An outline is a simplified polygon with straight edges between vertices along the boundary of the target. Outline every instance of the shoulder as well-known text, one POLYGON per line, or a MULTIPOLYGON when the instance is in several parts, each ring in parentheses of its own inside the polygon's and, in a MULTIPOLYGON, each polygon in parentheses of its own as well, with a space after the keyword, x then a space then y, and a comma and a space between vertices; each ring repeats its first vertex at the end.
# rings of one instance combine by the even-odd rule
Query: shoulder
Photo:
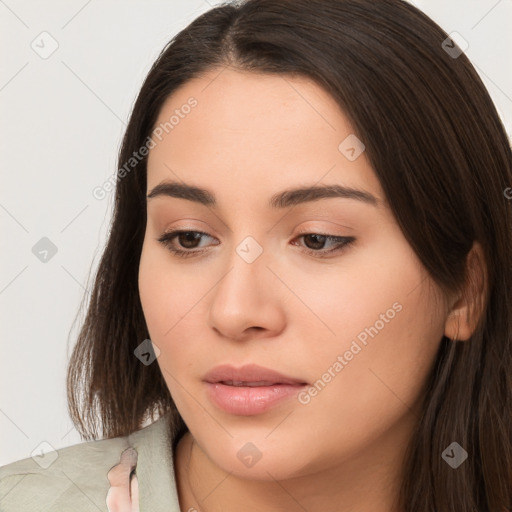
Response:
POLYGON ((152 443, 152 437, 163 434, 161 418, 150 425, 128 436, 85 442, 53 451, 40 456, 29 457, 0 467, 0 509, 4 512, 27 510, 44 512, 67 510, 94 511, 107 511, 105 499, 110 487, 108 472, 120 462, 121 455, 127 448, 134 448, 132 439, 136 439, 136 446, 142 446, 146 441, 152 443))

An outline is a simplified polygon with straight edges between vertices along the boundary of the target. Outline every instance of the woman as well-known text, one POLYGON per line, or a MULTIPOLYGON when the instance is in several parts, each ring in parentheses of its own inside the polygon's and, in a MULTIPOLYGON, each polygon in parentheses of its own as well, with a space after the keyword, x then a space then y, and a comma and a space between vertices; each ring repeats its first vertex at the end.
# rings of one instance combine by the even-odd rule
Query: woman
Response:
POLYGON ((151 69, 136 101, 120 152, 112 229, 96 278, 88 313, 69 365, 68 394, 71 416, 86 443, 59 450, 59 458, 44 470, 29 459, 2 468, 3 510, 19 510, 36 501, 45 510, 251 510, 456 511, 500 512, 512 508, 511 324, 512 256, 511 215, 512 157, 510 144, 489 95, 468 59, 442 29, 410 4, 397 0, 279 0, 249 0, 220 6, 200 16, 170 42, 151 69))

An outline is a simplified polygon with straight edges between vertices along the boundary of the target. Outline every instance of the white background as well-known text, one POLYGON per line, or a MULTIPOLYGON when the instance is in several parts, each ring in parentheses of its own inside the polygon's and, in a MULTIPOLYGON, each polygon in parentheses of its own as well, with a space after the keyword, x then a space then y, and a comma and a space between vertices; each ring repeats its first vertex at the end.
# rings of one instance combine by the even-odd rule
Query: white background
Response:
MULTIPOLYGON (((79 327, 72 324, 100 257, 110 220, 113 194, 102 200, 93 198, 92 189, 103 183, 116 169, 116 157, 131 107, 146 74, 160 51, 175 33, 187 25, 201 13, 220 3, 213 0, 160 1, 94 0, 53 1, 0 0, 0 46, 3 50, 0 62, 0 230, 0 305, 1 347, 0 370, 0 465, 29 456, 44 441, 56 449, 82 441, 67 414, 65 387, 66 366, 79 327), (43 237, 50 238, 58 252, 44 264, 33 254, 32 247, 43 237), (33 42, 50 49, 51 39, 41 42, 40 35, 45 30, 58 42, 58 49, 45 60, 30 47, 33 42)), ((450 33, 456 30, 470 43, 466 53, 480 74, 499 110, 510 135, 512 120, 512 0, 425 0, 413 2, 450 33)))

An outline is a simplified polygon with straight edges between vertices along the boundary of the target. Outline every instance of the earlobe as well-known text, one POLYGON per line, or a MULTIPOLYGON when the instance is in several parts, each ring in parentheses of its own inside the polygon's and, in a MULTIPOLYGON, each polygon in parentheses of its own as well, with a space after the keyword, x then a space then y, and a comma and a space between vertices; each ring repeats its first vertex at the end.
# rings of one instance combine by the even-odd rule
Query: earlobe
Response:
POLYGON ((473 331, 470 326, 467 317, 467 311, 465 307, 461 307, 453 310, 450 312, 445 324, 444 335, 453 341, 457 340, 461 341, 465 341, 469 339, 473 331))
POLYGON ((465 341, 469 339, 474 332, 483 313, 487 295, 488 283, 487 271, 484 254, 480 243, 475 241, 472 248, 468 254, 466 261, 466 280, 464 290, 461 296, 457 297, 451 306, 446 319, 444 334, 448 339, 465 341))

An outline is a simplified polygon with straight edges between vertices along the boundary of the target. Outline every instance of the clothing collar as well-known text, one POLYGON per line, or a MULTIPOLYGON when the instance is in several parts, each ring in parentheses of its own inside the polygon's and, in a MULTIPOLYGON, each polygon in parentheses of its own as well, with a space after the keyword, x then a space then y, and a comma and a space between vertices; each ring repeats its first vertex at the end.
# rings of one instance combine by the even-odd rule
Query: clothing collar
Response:
POLYGON ((178 496, 174 470, 172 444, 170 437, 169 421, 171 416, 167 413, 151 424, 129 435, 128 442, 137 452, 138 456, 136 470, 139 489, 139 498, 140 510, 150 510, 154 512, 180 512, 178 496))

